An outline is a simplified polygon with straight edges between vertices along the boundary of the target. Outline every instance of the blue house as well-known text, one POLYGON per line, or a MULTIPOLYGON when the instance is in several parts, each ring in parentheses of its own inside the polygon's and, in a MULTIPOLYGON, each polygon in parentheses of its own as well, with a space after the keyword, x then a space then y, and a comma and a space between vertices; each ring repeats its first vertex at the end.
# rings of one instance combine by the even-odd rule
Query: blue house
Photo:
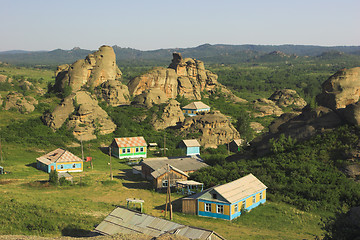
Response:
POLYGON ((183 210, 184 213, 196 214, 200 216, 219 218, 227 220, 231 220, 240 216, 243 210, 247 210, 248 211, 266 202, 266 191, 267 187, 253 175, 248 175, 229 183, 213 187, 208 189, 203 192, 193 195, 182 200, 183 210))
POLYGON ((199 142, 195 139, 192 139, 188 140, 182 140, 179 145, 179 148, 187 150, 186 151, 186 156, 199 155, 200 155, 200 146, 199 142))
POLYGON ((193 102, 187 105, 182 108, 183 110, 183 114, 189 116, 195 116, 199 113, 204 112, 209 112, 210 110, 210 106, 207 105, 200 101, 196 102, 193 102))
POLYGON ((83 170, 83 160, 70 152, 66 150, 59 148, 42 156, 37 158, 37 168, 44 171, 48 173, 52 170, 54 170, 58 172, 82 172, 83 170))

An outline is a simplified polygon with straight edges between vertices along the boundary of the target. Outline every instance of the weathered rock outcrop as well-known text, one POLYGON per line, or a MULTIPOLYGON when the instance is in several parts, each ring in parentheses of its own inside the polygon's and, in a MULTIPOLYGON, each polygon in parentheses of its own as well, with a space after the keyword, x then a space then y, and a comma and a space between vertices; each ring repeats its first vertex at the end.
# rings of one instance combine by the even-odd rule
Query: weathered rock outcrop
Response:
POLYGON ((120 70, 116 64, 116 57, 113 49, 109 46, 103 46, 98 49, 100 50, 88 55, 85 59, 79 60, 71 65, 66 64, 58 67, 56 73, 56 79, 54 87, 55 91, 64 91, 65 88, 70 87, 73 92, 80 90, 84 86, 94 88, 109 80, 116 80, 120 79, 122 74, 120 70))
POLYGON ((167 104, 164 108, 164 110, 160 117, 156 115, 154 115, 152 120, 151 123, 155 130, 165 129, 165 128, 177 126, 181 124, 185 119, 184 115, 180 107, 180 103, 173 99, 170 99, 167 103, 167 104))
POLYGON ((306 106, 307 104, 305 100, 299 96, 299 95, 295 90, 289 89, 281 89, 283 90, 278 90, 273 93, 269 98, 269 100, 271 100, 275 102, 279 107, 287 107, 291 106, 294 110, 300 110, 306 106))
POLYGON ((167 103, 165 102, 169 99, 168 98, 164 92, 159 89, 153 88, 154 89, 150 89, 146 90, 139 95, 135 97, 134 101, 131 103, 136 104, 138 104, 146 106, 147 108, 151 108, 154 104, 158 104, 167 103))
POLYGON ((202 61, 189 58, 182 58, 181 53, 173 53, 173 59, 168 68, 157 67, 142 75, 131 80, 128 84, 129 92, 134 96, 139 95, 144 91, 150 89, 159 89, 165 93, 168 98, 176 98, 178 95, 183 96, 189 99, 194 99, 201 100, 201 92, 205 91, 210 94, 214 93, 216 91, 220 91, 227 96, 235 101, 241 101, 245 102, 247 101, 237 97, 217 81, 218 76, 210 71, 206 70, 202 61))
POLYGON ((130 95, 127 86, 116 80, 108 80, 100 85, 100 89, 97 90, 97 95, 101 98, 105 100, 108 104, 112 106, 116 106, 128 104, 130 103, 130 95))
POLYGON ((253 102, 254 105, 253 106, 255 111, 257 111, 252 115, 255 117, 262 117, 272 115, 279 116, 284 113, 283 112, 281 108, 276 105, 274 101, 269 100, 269 99, 262 98, 254 101, 253 102))
POLYGON ((20 93, 15 92, 11 92, 5 97, 4 102, 4 109, 6 110, 15 109, 21 112, 22 113, 29 113, 34 111, 35 109, 35 105, 37 105, 38 101, 34 98, 30 96, 26 96, 26 97, 20 93))
POLYGON ((190 133, 199 133, 202 135, 197 138, 199 142, 203 147, 208 148, 217 148, 217 146, 228 143, 234 139, 239 139, 240 135, 238 131, 234 128, 227 117, 219 112, 215 111, 210 113, 199 115, 192 117, 186 118, 183 124, 181 129, 185 134, 190 133))
POLYGON ((66 126, 73 131, 73 134, 77 139, 86 141, 87 140, 95 139, 97 134, 103 135, 111 133, 115 130, 116 126, 110 119, 106 112, 99 106, 97 100, 89 92, 79 91, 65 98, 60 105, 57 106, 52 113, 48 113, 43 116, 44 123, 55 130, 59 128, 69 119, 66 126))
POLYGON ((317 101, 319 105, 334 109, 344 108, 350 104, 355 103, 359 101, 360 93, 360 67, 349 69, 343 69, 337 72, 322 84, 322 93, 317 96, 317 101))

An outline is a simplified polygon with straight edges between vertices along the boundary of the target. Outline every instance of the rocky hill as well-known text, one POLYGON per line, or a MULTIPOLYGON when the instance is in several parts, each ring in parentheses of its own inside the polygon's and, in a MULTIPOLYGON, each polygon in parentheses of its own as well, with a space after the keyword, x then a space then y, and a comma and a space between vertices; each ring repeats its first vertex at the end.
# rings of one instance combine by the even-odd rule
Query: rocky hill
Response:
POLYGON ((345 123, 356 125, 359 125, 360 121, 360 105, 359 101, 360 83, 360 67, 349 69, 343 69, 331 76, 322 85, 322 93, 316 96, 318 107, 312 109, 308 106, 303 109, 301 114, 287 113, 282 115, 269 126, 269 132, 255 139, 252 144, 257 150, 258 155, 262 155, 269 152, 269 140, 273 138, 278 138, 280 134, 283 134, 297 140, 301 140, 306 139, 316 134, 339 126, 345 123))
POLYGON ((209 94, 219 91, 236 101, 242 102, 246 102, 246 100, 241 99, 232 94, 227 88, 217 82, 217 75, 205 69, 203 62, 192 58, 183 58, 180 53, 173 53, 173 59, 168 68, 157 67, 142 75, 131 80, 128 84, 129 91, 132 95, 136 96, 141 94, 145 91, 152 89, 159 89, 165 93, 166 97, 171 98, 176 98, 178 95, 183 96, 189 99, 193 99, 200 100, 202 97, 201 93, 205 92, 209 94))
POLYGON ((185 134, 194 133, 198 133, 201 135, 197 138, 201 146, 207 148, 216 148, 220 145, 226 144, 235 139, 240 139, 240 134, 234 127, 226 116, 217 111, 209 113, 197 115, 197 116, 186 118, 180 130, 185 134))

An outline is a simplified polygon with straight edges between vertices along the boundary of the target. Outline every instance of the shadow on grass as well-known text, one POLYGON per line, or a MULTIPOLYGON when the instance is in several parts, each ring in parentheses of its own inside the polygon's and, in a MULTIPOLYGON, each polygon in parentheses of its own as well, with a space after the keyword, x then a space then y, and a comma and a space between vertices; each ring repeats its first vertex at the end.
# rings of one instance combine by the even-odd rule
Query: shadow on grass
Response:
POLYGON ((35 162, 25 165, 28 167, 31 167, 37 169, 38 171, 37 167, 37 163, 35 162))
MULTIPOLYGON (((177 212, 181 213, 182 211, 182 198, 180 198, 174 201, 172 201, 172 206, 173 212, 177 212)), ((155 209, 160 210, 165 210, 165 203, 161 205, 155 207, 155 209)))
POLYGON ((104 153, 104 154, 109 155, 109 148, 107 147, 99 147, 99 150, 104 153))
POLYGON ((72 226, 67 226, 61 231, 63 236, 76 237, 90 237, 97 236, 98 234, 89 230, 87 230, 75 228, 72 226))

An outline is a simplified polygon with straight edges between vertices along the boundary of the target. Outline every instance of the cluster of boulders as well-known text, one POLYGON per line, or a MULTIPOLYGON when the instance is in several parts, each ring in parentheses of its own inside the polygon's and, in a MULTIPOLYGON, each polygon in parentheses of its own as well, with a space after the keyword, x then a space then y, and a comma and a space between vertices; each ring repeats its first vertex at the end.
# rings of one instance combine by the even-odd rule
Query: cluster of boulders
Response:
POLYGON ((23 94, 16 92, 11 92, 2 100, 1 95, 0 97, 0 101, 1 105, 3 105, 5 110, 12 110, 18 111, 22 113, 29 113, 34 111, 35 107, 38 103, 38 101, 34 98, 30 96, 24 96, 23 94))
POLYGON ((360 67, 349 69, 343 69, 334 74, 322 84, 322 93, 316 96, 318 107, 312 109, 309 107, 305 107, 300 114, 294 113, 286 113, 282 115, 269 126, 269 132, 255 139, 251 144, 256 147, 258 155, 268 154, 270 146, 268 141, 273 138, 277 138, 280 134, 284 134, 298 140, 303 140, 323 131, 337 127, 345 123, 359 125, 360 121, 360 103, 358 103, 360 90, 360 67))

